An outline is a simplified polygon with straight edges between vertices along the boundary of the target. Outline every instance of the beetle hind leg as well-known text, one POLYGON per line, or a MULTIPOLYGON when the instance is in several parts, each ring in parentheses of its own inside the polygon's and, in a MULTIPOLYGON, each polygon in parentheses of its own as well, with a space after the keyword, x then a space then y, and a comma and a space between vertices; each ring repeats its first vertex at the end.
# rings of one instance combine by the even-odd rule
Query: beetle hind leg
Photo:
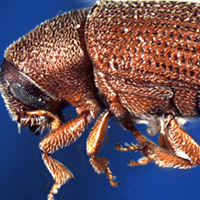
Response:
POLYGON ((109 163, 109 162, 106 158, 102 157, 98 158, 96 157, 99 152, 101 146, 105 135, 109 119, 110 115, 110 111, 109 110, 105 110, 104 112, 98 119, 91 131, 87 141, 87 153, 90 157, 90 162, 96 173, 101 173, 105 172, 106 177, 109 179, 110 183, 113 187, 117 187, 119 184, 119 182, 115 182, 114 180, 115 178, 112 173, 108 165, 109 163))

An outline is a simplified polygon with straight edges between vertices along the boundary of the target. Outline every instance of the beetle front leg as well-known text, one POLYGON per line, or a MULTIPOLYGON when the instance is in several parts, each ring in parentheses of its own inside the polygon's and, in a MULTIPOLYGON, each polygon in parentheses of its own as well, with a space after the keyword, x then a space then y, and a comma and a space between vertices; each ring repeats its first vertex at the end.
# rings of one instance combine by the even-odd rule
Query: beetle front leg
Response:
POLYGON ((106 132, 108 123, 110 116, 110 112, 109 110, 105 110, 104 112, 98 119, 91 131, 87 141, 87 153, 90 157, 90 162, 96 173, 101 173, 105 172, 107 178, 109 179, 110 183, 113 187, 117 187, 119 184, 119 182, 114 182, 115 177, 113 175, 109 167, 108 166, 109 161, 105 158, 104 157, 98 158, 96 158, 97 154, 98 154, 104 138, 104 136, 106 132))
POLYGON ((53 195, 57 193, 59 188, 64 184, 70 179, 74 179, 73 174, 61 163, 55 159, 48 155, 50 154, 44 152, 42 158, 45 164, 52 176, 55 181, 55 182, 52 187, 48 195, 47 199, 50 200, 54 200, 54 196, 53 195))
POLYGON ((91 120, 95 118, 99 111, 99 106, 96 100, 88 100, 81 108, 77 108, 77 113, 78 111, 79 116, 64 124, 60 121, 58 117, 50 112, 42 110, 24 112, 19 121, 26 122, 22 125, 32 126, 30 125, 39 126, 41 122, 47 123, 49 128, 50 128, 51 132, 46 135, 39 144, 39 148, 44 152, 42 157, 45 164, 52 176, 55 182, 52 187, 48 195, 48 200, 54 200, 54 194, 56 194, 58 189, 70 179, 73 179, 73 175, 64 165, 53 158, 50 155, 60 148, 62 148, 69 145, 73 142, 77 140, 81 135, 84 130, 91 121, 91 120), (39 123, 37 123, 37 119, 39 119, 39 123))
POLYGON ((44 162, 46 166, 50 172, 55 182, 48 196, 48 200, 52 200, 53 199, 53 195, 57 193, 57 191, 62 185, 66 183, 68 179, 73 179, 73 175, 72 174, 63 164, 52 158, 49 154, 53 153, 60 148, 62 148, 69 145, 73 142, 80 137, 87 124, 85 115, 82 115, 75 118, 65 124, 61 125, 59 128, 52 131, 43 138, 39 145, 39 148, 44 152, 42 157, 44 162))
POLYGON ((55 115, 48 111, 42 110, 37 110, 35 111, 26 111, 19 114, 17 122, 18 121, 19 121, 18 125, 19 131, 20 133, 20 126, 27 127, 32 128, 30 127, 36 126, 37 128, 35 132, 36 132, 41 129, 42 131, 46 128, 50 128, 52 130, 58 129, 61 125, 62 123, 59 118, 55 115))

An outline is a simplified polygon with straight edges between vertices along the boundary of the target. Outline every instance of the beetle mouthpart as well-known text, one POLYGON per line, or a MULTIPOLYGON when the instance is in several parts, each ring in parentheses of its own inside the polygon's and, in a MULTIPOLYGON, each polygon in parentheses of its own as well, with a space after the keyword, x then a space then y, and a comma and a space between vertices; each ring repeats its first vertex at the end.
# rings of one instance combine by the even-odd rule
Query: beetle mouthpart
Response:
POLYGON ((41 131, 42 134, 45 129, 50 129, 51 131, 52 123, 55 120, 52 117, 45 114, 44 115, 40 115, 41 111, 39 109, 38 111, 34 111, 19 113, 17 121, 19 122, 18 125, 18 130, 20 131, 19 129, 21 126, 25 128, 27 127, 35 134, 39 131, 41 131))

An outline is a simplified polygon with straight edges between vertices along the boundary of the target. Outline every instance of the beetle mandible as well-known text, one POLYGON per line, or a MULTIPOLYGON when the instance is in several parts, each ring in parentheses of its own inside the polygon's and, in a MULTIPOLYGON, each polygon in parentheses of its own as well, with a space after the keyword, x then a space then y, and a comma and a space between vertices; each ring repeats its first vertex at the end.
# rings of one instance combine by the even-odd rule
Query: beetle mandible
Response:
MULTIPOLYGON (((170 135, 177 136, 180 142, 187 133, 177 134, 183 131, 176 127, 179 117, 187 118, 199 116, 200 55, 199 32, 200 27, 199 22, 200 5, 196 3, 169 1, 116 1, 103 0, 98 2, 90 9, 82 9, 68 12, 44 22, 9 46, 6 50, 0 73, 0 90, 9 111, 14 121, 18 122, 19 126, 28 127, 33 131, 49 128, 51 132, 42 139, 39 146, 43 153, 43 159, 55 182, 48 196, 48 200, 53 199, 56 192, 68 179, 73 178, 73 174, 62 164, 50 156, 55 151, 70 144, 80 137, 82 133, 89 123, 99 115, 102 102, 107 108, 99 117, 91 131, 87 141, 87 153, 90 158, 90 162, 96 172, 105 172, 112 186, 118 186, 119 182, 114 182, 114 177, 108 165, 108 159, 97 157, 104 137, 110 116, 114 115, 125 129, 132 131, 136 137, 139 137, 134 128, 134 124, 142 120, 149 124, 148 133, 152 135, 161 131, 160 147, 162 153, 166 148, 165 155, 169 160, 166 166, 158 156, 156 162, 164 167, 168 166, 173 167, 174 158, 180 163, 186 159, 176 150, 180 147, 174 147, 176 143, 170 135), (62 110, 69 104, 73 105, 76 109, 78 116, 65 124, 62 110), (169 152, 173 150, 173 160, 169 152)), ((196 142, 188 135, 191 153, 196 142)), ((143 141, 139 149, 145 152, 147 141, 143 141)), ((194 154, 189 154, 184 148, 180 148, 184 155, 194 157, 194 154)), ((184 162, 186 168, 192 165, 191 162, 184 162)), ((123 150, 123 148, 117 145, 118 149, 123 150)), ((157 144, 152 149, 157 150, 157 144)))

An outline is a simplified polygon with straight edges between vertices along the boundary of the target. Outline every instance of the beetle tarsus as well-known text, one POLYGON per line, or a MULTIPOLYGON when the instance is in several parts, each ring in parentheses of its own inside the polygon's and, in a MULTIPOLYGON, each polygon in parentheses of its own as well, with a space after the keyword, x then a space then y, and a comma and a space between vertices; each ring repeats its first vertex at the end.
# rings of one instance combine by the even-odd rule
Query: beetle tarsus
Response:
POLYGON ((127 144, 128 143, 124 144, 127 146, 125 147, 123 147, 120 143, 116 143, 115 148, 120 151, 135 151, 142 150, 144 147, 146 143, 139 144, 135 144, 131 143, 131 145, 127 144))
POLYGON ((99 174, 105 172, 106 177, 109 179, 110 183, 113 187, 117 187, 118 186, 120 182, 115 182, 114 179, 115 181, 115 177, 112 173, 109 167, 108 166, 109 163, 107 159, 103 157, 100 158, 92 157, 90 158, 90 162, 93 167, 96 173, 97 172, 99 174))
POLYGON ((131 166, 136 166, 145 165, 151 162, 153 160, 149 157, 144 157, 140 158, 138 161, 132 161, 134 160, 130 159, 128 165, 131 166))
POLYGON ((64 165, 53 158, 46 153, 44 153, 42 157, 45 164, 53 177, 53 178, 55 182, 52 187, 50 191, 48 196, 48 200, 54 199, 53 195, 57 193, 59 188, 64 184, 70 179, 74 179, 73 175, 64 165))

